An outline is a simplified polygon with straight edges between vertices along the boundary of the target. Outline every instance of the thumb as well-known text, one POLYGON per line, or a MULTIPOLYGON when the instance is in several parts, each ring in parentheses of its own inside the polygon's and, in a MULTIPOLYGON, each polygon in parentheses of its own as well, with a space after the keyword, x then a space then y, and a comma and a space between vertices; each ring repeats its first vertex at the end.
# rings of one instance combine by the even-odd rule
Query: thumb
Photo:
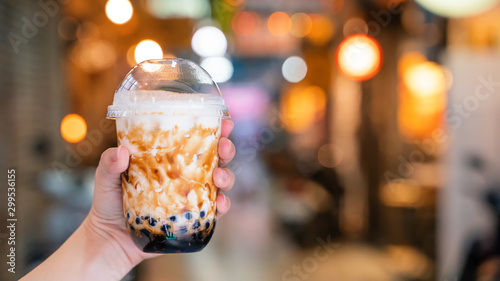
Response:
POLYGON ((121 185, 120 174, 126 170, 129 164, 129 151, 125 146, 120 146, 116 148, 110 148, 105 151, 102 155, 98 166, 96 172, 96 191, 107 191, 110 189, 115 189, 121 185))

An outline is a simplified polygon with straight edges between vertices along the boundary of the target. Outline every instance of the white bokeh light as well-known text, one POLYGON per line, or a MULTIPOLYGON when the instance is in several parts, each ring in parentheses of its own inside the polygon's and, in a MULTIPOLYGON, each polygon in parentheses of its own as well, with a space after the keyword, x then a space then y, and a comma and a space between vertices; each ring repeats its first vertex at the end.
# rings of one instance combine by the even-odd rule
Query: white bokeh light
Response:
POLYGON ((133 12, 133 8, 131 4, 128 0, 109 0, 106 4, 105 9, 107 17, 113 22, 117 24, 122 24, 127 22, 131 19, 133 12))
POLYGON ((184 17, 197 19, 201 19, 205 17, 209 17, 211 11, 210 2, 207 0, 184 0, 180 1, 176 0, 147 0, 145 6, 149 13, 158 18, 166 19, 167 18, 180 18, 184 17))
POLYGON ((282 66, 282 74, 283 76, 288 82, 295 83, 299 82, 304 79, 307 73, 307 65, 305 61, 301 58, 297 56, 293 56, 286 59, 282 66))
POLYGON ((416 0, 417 4, 418 3, 426 9, 438 15, 448 17, 466 17, 482 13, 492 8, 499 3, 499 0, 436 0, 416 0))
POLYGON ((379 72, 382 60, 382 55, 380 47, 377 41, 372 37, 362 34, 356 34, 348 37, 341 42, 337 50, 337 58, 338 66, 342 73, 351 78, 357 80, 366 80, 371 78, 379 72))
POLYGON ((163 52, 161 46, 156 42, 152 40, 143 40, 136 46, 135 50, 134 55, 136 62, 137 63, 139 63, 146 60, 153 59, 161 59, 163 56, 163 52))
POLYGON ((224 57, 210 57, 202 60, 201 65, 211 76, 215 82, 219 83, 223 83, 227 81, 232 77, 234 70, 232 63, 230 60, 224 57))
POLYGON ((206 26, 197 30, 194 34, 192 38, 191 44, 194 52, 198 55, 202 57, 213 57, 222 56, 226 53, 227 47, 227 40, 223 32, 219 29, 215 27, 211 26, 206 26))

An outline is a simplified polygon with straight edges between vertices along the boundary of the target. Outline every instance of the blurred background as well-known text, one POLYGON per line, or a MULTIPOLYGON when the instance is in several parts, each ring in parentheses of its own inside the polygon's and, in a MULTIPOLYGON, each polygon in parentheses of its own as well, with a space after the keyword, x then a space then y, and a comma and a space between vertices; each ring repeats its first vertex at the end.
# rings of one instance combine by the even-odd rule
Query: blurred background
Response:
MULTIPOLYGON (((0 6, 0 166, 6 188, 8 169, 16 168, 16 275, 6 271, 8 228, 0 228, 1 280, 16 280, 50 256, 81 223, 90 208, 95 169, 102 151, 117 144, 114 121, 104 119, 117 85, 132 66, 141 61, 154 58, 183 57, 201 64, 217 81, 236 125, 231 137, 238 151, 229 167, 236 175, 231 212, 220 220, 212 242, 200 254, 166 255, 141 263, 123 280, 225 280, 342 281, 423 280, 500 280, 500 159, 500 129, 496 124, 500 117, 500 5, 498 0, 177 0, 1 0, 0 6)), ((7 221, 7 190, 2 197, 1 221, 7 221)))

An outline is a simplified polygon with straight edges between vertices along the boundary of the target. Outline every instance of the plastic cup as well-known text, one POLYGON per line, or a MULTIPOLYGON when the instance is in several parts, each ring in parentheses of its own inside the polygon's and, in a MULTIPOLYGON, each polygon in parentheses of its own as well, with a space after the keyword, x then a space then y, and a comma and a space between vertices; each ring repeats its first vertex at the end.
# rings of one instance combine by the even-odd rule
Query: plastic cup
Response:
POLYGON ((183 59, 146 60, 137 65, 128 73, 115 93, 113 104, 108 107, 107 118, 116 120, 118 144, 127 147, 130 152, 130 161, 128 169, 121 175, 123 195, 123 203, 125 219, 131 238, 140 250, 150 253, 184 253, 201 251, 212 238, 216 224, 216 205, 217 189, 213 182, 212 173, 218 165, 218 143, 220 136, 221 119, 229 118, 228 110, 216 84, 205 70, 191 61, 183 59))

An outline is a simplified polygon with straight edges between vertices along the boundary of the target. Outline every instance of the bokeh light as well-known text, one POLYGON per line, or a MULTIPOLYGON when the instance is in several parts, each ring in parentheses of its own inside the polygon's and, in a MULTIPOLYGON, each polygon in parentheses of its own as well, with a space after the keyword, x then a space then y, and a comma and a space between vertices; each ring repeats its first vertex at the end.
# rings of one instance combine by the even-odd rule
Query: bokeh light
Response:
POLYGON ((114 45, 107 41, 93 37, 89 38, 81 39, 70 49, 70 58, 72 62, 87 73, 95 73, 111 67, 116 62, 116 51, 114 45))
POLYGON ((442 117, 446 107, 446 91, 451 86, 452 80, 452 76, 449 71, 436 63, 428 61, 424 55, 418 52, 409 52, 402 55, 398 63, 398 74, 402 82, 399 87, 398 126, 400 134, 407 140, 411 142, 417 139, 422 139, 430 137, 433 132, 442 125, 442 117))
POLYGON ((445 93, 447 85, 445 76, 442 69, 437 63, 433 62, 424 62, 409 68, 404 74, 403 77, 405 85, 407 86, 410 92, 416 95, 427 96, 445 93))
POLYGON ((230 60, 224 57, 210 57, 202 60, 200 65, 211 75, 215 82, 219 83, 223 83, 227 81, 232 77, 234 70, 232 63, 230 60))
POLYGON ((416 52, 408 52, 404 54, 403 54, 399 60, 398 63, 398 75, 402 76, 411 68, 419 64, 427 61, 427 59, 422 53, 416 52))
POLYGON ((142 40, 135 48, 135 50, 134 55, 136 63, 139 63, 146 60, 153 59, 161 59, 163 56, 163 52, 161 46, 156 42, 152 40, 142 40))
POLYGON ((335 28, 333 22, 327 17, 320 14, 311 14, 310 17, 312 21, 312 26, 311 30, 306 37, 314 44, 319 45, 323 45, 330 41, 330 40, 334 34, 335 28))
POLYGON ((260 23, 260 18, 255 14, 251 12, 243 11, 245 12, 240 12, 236 13, 232 19, 231 23, 233 32, 238 35, 245 36, 247 36, 253 34, 260 23))
POLYGON ((224 2, 234 7, 238 7, 244 5, 246 1, 247 0, 224 0, 224 2))
POLYGON ((301 58, 297 56, 293 56, 286 59, 282 66, 282 74, 283 76, 288 82, 295 83, 299 82, 304 79, 307 73, 307 65, 305 61, 301 58))
POLYGON ((379 192, 380 199, 384 205, 394 207, 418 207, 422 203, 423 189, 415 180, 410 180, 398 180, 382 186, 379 192))
POLYGON ((208 0, 184 0, 180 1, 176 0, 147 0, 145 6, 148 12, 152 15, 157 18, 165 19, 170 18, 185 18, 200 19, 206 17, 210 15, 211 9, 210 4, 208 0))
POLYGON ((79 142, 85 138, 87 131, 87 126, 85 121, 80 115, 76 114, 68 114, 62 120, 60 129, 62 137, 68 142, 75 143, 79 142))
POLYGON ((499 0, 462 0, 458 1, 454 0, 416 0, 417 4, 418 3, 426 9, 438 15, 446 17, 466 17, 482 13, 488 11, 499 3, 499 0))
POLYGON ((222 56, 226 53, 227 47, 227 40, 223 32, 219 29, 213 26, 204 26, 197 30, 193 35, 191 43, 193 51, 198 55, 202 57, 222 56))
POLYGON ((296 13, 291 16, 291 24, 290 33, 294 36, 299 38, 304 37, 310 33, 312 29, 312 20, 309 15, 308 15, 304 13, 296 13))
MULTIPOLYGON (((412 142, 417 139, 425 139, 431 137, 433 133, 438 128, 442 126, 443 117, 442 116, 442 111, 438 110, 433 110, 430 108, 422 108, 425 107, 432 107, 432 104, 425 104, 425 101, 421 101, 413 99, 404 99, 399 103, 398 110, 398 128, 400 133, 407 141, 412 142)), ((440 104, 436 104, 442 108, 440 104)))
POLYGON ((338 146, 332 143, 328 144, 326 144, 320 147, 318 151, 318 160, 321 164, 322 165, 326 167, 333 168, 339 165, 342 161, 342 155, 343 157, 342 151, 338 146))
POLYGON ((369 29, 367 24, 363 19, 359 18, 350 18, 344 25, 343 29, 343 33, 344 37, 347 37, 356 34, 368 34, 368 29, 369 29))
POLYGON ((326 95, 323 89, 317 86, 300 86, 296 85, 284 94, 281 100, 280 108, 283 118, 282 123, 286 130, 293 133, 298 133, 306 131, 309 128, 318 120, 323 119, 326 105, 326 95))
POLYGON ((382 56, 381 49, 377 41, 371 37, 366 35, 356 34, 358 35, 353 35, 343 40, 337 50, 337 61, 340 71, 350 78, 357 80, 366 80, 371 78, 379 71, 382 61, 382 56))
POLYGON ((78 28, 79 24, 79 23, 75 18, 69 17, 64 17, 59 21, 57 29, 60 37, 68 41, 76 39, 76 32, 78 28))
POLYGON ((123 24, 129 21, 131 18, 133 14, 133 8, 131 4, 128 0, 109 0, 106 4, 105 9, 107 17, 113 22, 117 24, 123 24))
POLYGON ((276 36, 282 36, 286 35, 290 31, 292 24, 290 17, 286 13, 282 12, 276 12, 272 14, 271 14, 268 20, 268 28, 271 34, 275 35, 276 36))

